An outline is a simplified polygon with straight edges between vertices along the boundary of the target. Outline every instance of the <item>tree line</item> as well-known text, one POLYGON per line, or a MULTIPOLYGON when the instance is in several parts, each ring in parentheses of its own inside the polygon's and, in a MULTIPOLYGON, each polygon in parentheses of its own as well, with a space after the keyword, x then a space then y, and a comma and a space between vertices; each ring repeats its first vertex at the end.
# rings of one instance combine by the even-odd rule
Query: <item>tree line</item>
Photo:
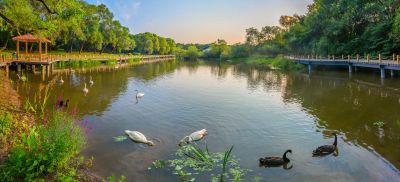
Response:
POLYGON ((375 55, 380 54, 388 56, 394 53, 400 55, 400 1, 396 0, 316 0, 309 6, 306 15, 284 15, 279 18, 279 26, 265 26, 259 30, 253 27, 246 29, 246 42, 227 46, 225 41, 219 40, 213 43, 205 45, 191 45, 190 55, 196 57, 227 59, 248 57, 255 54, 274 56, 279 54, 318 55, 353 55, 357 54, 364 55, 368 54, 375 55), (196 55, 196 49, 192 46, 196 46, 198 51, 196 55))
POLYGON ((114 15, 104 4, 98 5, 89 4, 81 0, 2 0, 0 3, 0 41, 3 44, 1 50, 15 48, 15 44, 11 39, 12 37, 29 33, 46 37, 52 40, 51 48, 54 50, 63 50, 68 52, 77 51, 90 51, 102 53, 107 52, 119 53, 124 52, 135 52, 143 54, 170 54, 174 52, 176 45, 174 39, 166 38, 150 33, 144 33, 135 35, 131 34, 129 28, 122 26, 120 22, 114 19, 114 15))

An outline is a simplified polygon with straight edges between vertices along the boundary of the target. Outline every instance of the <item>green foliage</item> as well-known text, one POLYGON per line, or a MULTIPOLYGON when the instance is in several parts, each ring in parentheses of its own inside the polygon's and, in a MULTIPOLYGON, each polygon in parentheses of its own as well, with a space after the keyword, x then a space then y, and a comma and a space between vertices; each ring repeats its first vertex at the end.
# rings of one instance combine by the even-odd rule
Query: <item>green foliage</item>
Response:
POLYGON ((219 38, 216 42, 211 44, 209 48, 204 51, 204 57, 209 58, 214 58, 224 60, 228 59, 230 56, 231 51, 231 47, 229 46, 225 40, 220 40, 219 38))
POLYGON ((41 119, 44 119, 47 106, 49 98, 50 98, 50 88, 51 87, 47 86, 43 95, 43 97, 41 97, 37 94, 36 93, 32 102, 28 99, 25 101, 24 108, 25 112, 29 112, 34 114, 41 119))
POLYGON ((13 118, 7 112, 7 114, 0 116, 0 142, 3 144, 7 142, 7 137, 10 133, 12 130, 12 124, 13 118))
MULTIPOLYGON (((81 53, 82 51, 107 52, 115 52, 119 53, 124 52, 132 52, 136 45, 140 46, 145 45, 146 47, 142 53, 151 54, 157 54, 161 51, 165 54, 169 54, 173 52, 176 46, 172 39, 158 40, 161 38, 154 34, 149 39, 139 40, 133 38, 137 35, 132 35, 127 27, 122 26, 120 22, 114 19, 113 13, 103 4, 97 5, 93 5, 81 0, 55 0, 37 1, 15 0, 3 0, 0 4, 0 42, 8 42, 13 36, 20 35, 27 33, 44 36, 50 38, 53 42, 50 46, 70 52, 77 50, 81 53)), ((16 47, 12 43, 11 46, 16 47)))
POLYGON ((373 125, 379 128, 383 128, 385 126, 385 122, 381 121, 377 121, 373 123, 373 125))
POLYGON ((5 166, 1 168, 1 175, 0 179, 6 181, 12 181, 18 179, 23 179, 27 181, 33 180, 45 174, 54 174, 61 179, 70 179, 75 176, 75 169, 71 168, 72 159, 78 154, 85 143, 85 137, 84 132, 77 119, 62 112, 54 112, 47 121, 46 124, 38 124, 32 127, 27 134, 22 134, 16 143, 12 150, 8 160, 6 161, 5 166))
POLYGON ((243 169, 239 166, 238 161, 235 157, 231 156, 231 153, 233 149, 233 146, 229 149, 223 153, 213 153, 209 152, 208 147, 202 149, 199 147, 191 145, 187 145, 180 148, 175 154, 177 158, 172 160, 164 161, 159 161, 161 160, 154 161, 152 166, 157 169, 162 168, 167 165, 172 169, 174 174, 178 176, 182 181, 196 181, 192 176, 202 174, 209 174, 212 181, 241 181, 243 176, 247 174, 251 170, 243 169))
POLYGON ((120 182, 124 182, 126 179, 127 178, 123 175, 121 176, 119 180, 118 181, 115 175, 112 175, 108 177, 107 180, 109 182, 118 182, 116 181, 120 182))
POLYGON ((116 136, 118 137, 113 137, 114 141, 119 142, 121 142, 127 139, 127 137, 125 136, 116 136))
POLYGON ((196 46, 189 46, 187 51, 185 51, 184 56, 185 59, 193 60, 197 60, 201 55, 201 53, 197 48, 196 46))
POLYGON ((271 64, 273 67, 283 71, 288 71, 299 70, 303 68, 304 68, 304 66, 299 64, 297 64, 291 60, 287 59, 282 56, 278 56, 274 58, 273 59, 272 64, 271 64))

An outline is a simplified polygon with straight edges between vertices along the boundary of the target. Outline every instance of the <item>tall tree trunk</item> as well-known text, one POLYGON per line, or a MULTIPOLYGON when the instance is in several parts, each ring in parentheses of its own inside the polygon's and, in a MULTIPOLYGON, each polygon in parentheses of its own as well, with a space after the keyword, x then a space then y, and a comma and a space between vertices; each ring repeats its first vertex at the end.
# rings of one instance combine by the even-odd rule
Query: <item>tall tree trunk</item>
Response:
POLYGON ((108 45, 104 45, 100 52, 100 54, 102 54, 107 46, 108 45))
POLYGON ((83 50, 85 42, 82 42, 80 48, 79 53, 80 55, 82 51, 83 53, 83 50))

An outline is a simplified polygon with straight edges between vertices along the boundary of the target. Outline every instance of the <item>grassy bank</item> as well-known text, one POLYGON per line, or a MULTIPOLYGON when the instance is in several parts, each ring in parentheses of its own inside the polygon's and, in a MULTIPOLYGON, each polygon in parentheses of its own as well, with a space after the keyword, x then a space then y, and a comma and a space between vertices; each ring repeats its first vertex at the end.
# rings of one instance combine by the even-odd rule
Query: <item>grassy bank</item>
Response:
POLYGON ((87 131, 89 132, 88 122, 82 120, 77 116, 76 111, 69 113, 63 108, 56 108, 49 110, 45 110, 49 92, 46 92, 45 96, 30 102, 26 101, 22 105, 18 95, 12 87, 11 81, 2 73, 0 73, 0 158, 0 181, 102 181, 102 179, 90 173, 87 169, 90 168, 93 162, 93 158, 86 159, 78 154, 85 145, 87 131))
MULTIPOLYGON (((56 68, 83 68, 94 67, 104 65, 115 65, 119 63, 119 61, 115 59, 111 59, 107 61, 88 60, 70 61, 61 61, 56 63, 56 68)), ((140 63, 141 59, 139 58, 131 58, 127 60, 125 64, 133 65, 138 64, 140 63)))
POLYGON ((298 70, 303 69, 303 66, 296 63, 288 59, 287 59, 280 55, 280 56, 273 57, 271 56, 254 55, 249 57, 243 58, 237 58, 231 59, 231 62, 238 64, 244 64, 257 67, 272 69, 276 69, 284 71, 294 71, 298 70))

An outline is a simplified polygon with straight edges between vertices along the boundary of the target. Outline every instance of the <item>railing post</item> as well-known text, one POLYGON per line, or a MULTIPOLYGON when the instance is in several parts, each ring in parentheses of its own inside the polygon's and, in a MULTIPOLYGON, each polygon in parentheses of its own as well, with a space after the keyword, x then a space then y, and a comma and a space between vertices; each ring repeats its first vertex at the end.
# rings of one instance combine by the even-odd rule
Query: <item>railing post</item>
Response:
POLYGON ((397 64, 399 64, 400 58, 399 54, 398 56, 397 54, 397 64))
POLYGON ((367 57, 367 63, 371 62, 370 61, 370 54, 368 54, 367 57))
POLYGON ((395 62, 395 56, 397 55, 393 54, 393 62, 395 62))
POLYGON ((350 55, 346 56, 348 57, 348 62, 350 62, 350 55))
POLYGON ((332 58, 334 62, 335 60, 335 55, 332 55, 332 58))
POLYGON ((344 60, 344 55, 342 53, 342 60, 344 60))
POLYGON ((379 61, 381 64, 382 62, 381 54, 378 55, 379 61))

